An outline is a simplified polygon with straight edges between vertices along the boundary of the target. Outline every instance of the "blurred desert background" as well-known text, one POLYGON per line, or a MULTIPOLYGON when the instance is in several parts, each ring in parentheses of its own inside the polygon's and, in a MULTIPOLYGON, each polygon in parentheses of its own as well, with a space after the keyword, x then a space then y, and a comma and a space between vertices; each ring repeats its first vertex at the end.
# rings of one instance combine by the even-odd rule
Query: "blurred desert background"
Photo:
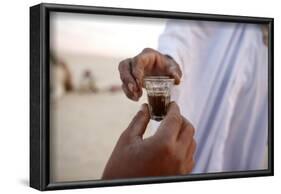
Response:
MULTIPOLYGON (((163 30, 166 21, 162 19, 141 18, 117 16, 110 16, 87 14, 78 14, 58 12, 56 13, 51 13, 50 26, 50 33, 51 49, 52 55, 56 56, 56 60, 51 62, 51 99, 50 159, 51 169, 50 176, 51 182, 90 180, 100 179, 106 163, 121 133, 127 126, 140 107, 142 103, 146 102, 145 92, 139 102, 130 101, 121 90, 121 82, 119 78, 118 65, 120 61, 126 58, 135 56, 145 47, 157 48, 158 37, 163 30), (70 77, 72 86, 70 90, 65 89, 64 84, 66 74, 64 68, 66 68, 70 77), (64 64, 62 67, 60 63, 64 64)), ((152 133, 149 125, 145 136, 149 136, 152 133)))

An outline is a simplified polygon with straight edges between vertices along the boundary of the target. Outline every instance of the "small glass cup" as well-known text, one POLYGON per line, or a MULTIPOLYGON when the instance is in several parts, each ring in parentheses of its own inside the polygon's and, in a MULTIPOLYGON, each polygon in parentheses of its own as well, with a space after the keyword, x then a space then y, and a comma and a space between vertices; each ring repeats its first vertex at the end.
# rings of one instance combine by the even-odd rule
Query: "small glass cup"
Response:
POLYGON ((144 78, 144 85, 146 89, 147 93, 148 102, 150 115, 152 120, 161 121, 165 116, 167 112, 168 106, 170 102, 171 88, 174 83, 174 79, 171 78, 167 76, 149 76, 144 78))

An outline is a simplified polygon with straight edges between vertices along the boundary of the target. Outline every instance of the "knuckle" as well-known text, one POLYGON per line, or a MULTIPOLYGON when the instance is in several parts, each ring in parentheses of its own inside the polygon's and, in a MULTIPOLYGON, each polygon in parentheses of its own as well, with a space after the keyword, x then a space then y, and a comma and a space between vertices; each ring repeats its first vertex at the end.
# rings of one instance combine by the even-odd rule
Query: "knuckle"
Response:
POLYGON ((150 53, 152 52, 143 52, 133 58, 133 65, 131 66, 136 67, 140 67, 140 65, 144 64, 149 60, 150 56, 150 53))
POLYGON ((191 136, 192 137, 193 137, 195 133, 195 129, 192 124, 188 123, 187 123, 185 128, 191 136))
POLYGON ((118 69, 121 73, 123 71, 126 65, 126 63, 128 59, 124 59, 126 60, 121 61, 118 66, 118 69))
POLYGON ((145 48, 141 51, 144 53, 147 52, 155 52, 155 50, 151 48, 147 48, 149 47, 145 48))
POLYGON ((190 129, 192 136, 192 138, 195 134, 195 128, 191 125, 189 129, 190 129))
POLYGON ((143 58, 143 56, 142 58, 143 54, 138 54, 140 55, 135 56, 133 59, 132 67, 136 67, 138 64, 142 62, 143 58))
POLYGON ((126 58, 128 59, 122 60, 120 63, 119 61, 118 70, 121 72, 128 70, 129 65, 132 59, 130 58, 126 58))
POLYGON ((171 101, 168 108, 168 113, 169 111, 169 110, 174 109, 175 114, 179 115, 177 116, 182 116, 180 115, 180 111, 179 107, 175 101, 171 101))
POLYGON ((169 116, 168 121, 168 122, 175 123, 181 123, 182 121, 182 119, 180 115, 178 114, 173 114, 169 116))
POLYGON ((120 74, 120 78, 124 84, 125 83, 130 82, 130 80, 131 80, 129 75, 127 74, 120 74))

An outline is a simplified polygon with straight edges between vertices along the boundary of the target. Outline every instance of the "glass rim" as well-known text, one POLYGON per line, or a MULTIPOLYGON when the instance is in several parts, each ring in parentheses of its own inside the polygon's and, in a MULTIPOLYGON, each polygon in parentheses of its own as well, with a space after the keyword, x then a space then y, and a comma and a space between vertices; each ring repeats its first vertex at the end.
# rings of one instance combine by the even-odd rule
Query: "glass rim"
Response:
POLYGON ((172 78, 168 77, 170 76, 146 76, 144 79, 144 81, 173 81, 176 79, 172 78))

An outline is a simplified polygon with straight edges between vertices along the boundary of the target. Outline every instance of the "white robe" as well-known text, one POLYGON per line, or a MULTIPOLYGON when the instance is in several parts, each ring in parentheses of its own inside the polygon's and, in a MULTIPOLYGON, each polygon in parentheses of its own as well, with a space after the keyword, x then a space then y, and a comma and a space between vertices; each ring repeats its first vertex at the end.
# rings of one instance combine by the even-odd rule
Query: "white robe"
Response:
POLYGON ((196 129, 195 138, 197 145, 197 149, 195 155, 195 166, 193 173, 219 172, 253 170, 267 168, 263 163, 266 155, 268 130, 268 58, 267 47, 263 44, 261 26, 256 24, 231 23, 198 21, 170 20, 167 24, 165 29, 159 40, 159 51, 172 57, 180 65, 183 75, 180 86, 174 88, 172 98, 179 104, 181 112, 185 117, 189 119, 196 129))

